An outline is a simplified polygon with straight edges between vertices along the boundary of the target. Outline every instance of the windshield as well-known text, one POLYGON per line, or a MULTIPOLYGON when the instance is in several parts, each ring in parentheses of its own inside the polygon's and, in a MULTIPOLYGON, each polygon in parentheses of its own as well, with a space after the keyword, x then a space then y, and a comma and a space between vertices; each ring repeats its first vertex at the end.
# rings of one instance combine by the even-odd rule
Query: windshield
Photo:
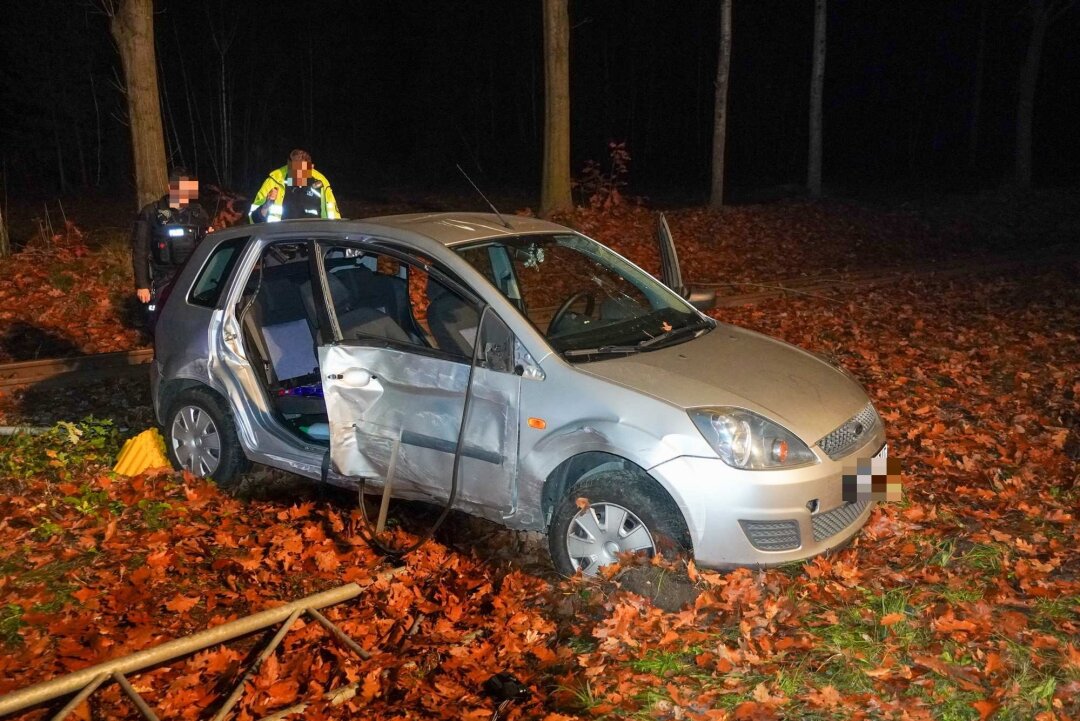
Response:
POLYGON ((712 327, 679 297, 648 274, 628 262, 606 247, 581 235, 569 234, 527 236, 484 242, 455 250, 494 284, 548 340, 555 350, 577 360, 588 359, 611 352, 635 352, 665 345, 689 339, 694 335, 679 331, 712 327))

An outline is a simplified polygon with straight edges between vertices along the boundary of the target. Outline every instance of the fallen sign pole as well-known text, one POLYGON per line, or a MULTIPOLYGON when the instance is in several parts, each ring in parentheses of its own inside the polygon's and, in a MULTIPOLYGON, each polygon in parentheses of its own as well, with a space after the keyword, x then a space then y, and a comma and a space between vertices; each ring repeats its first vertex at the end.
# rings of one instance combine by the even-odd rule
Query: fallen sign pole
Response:
MULTIPOLYGON (((214 627, 207 630, 126 656, 101 663, 52 680, 36 684, 0 697, 0 717, 76 692, 78 693, 52 720, 60 721, 110 677, 117 681, 147 719, 156 718, 127 681, 125 675, 261 630, 283 621, 287 621, 253 667, 244 674, 243 679, 215 718, 224 718, 238 700, 245 681, 256 672, 262 660, 271 653, 297 618, 307 612, 340 639, 345 634, 316 610, 355 598, 364 590, 356 582, 345 585, 214 627)), ((390 578, 407 567, 379 574, 379 578, 390 578)))

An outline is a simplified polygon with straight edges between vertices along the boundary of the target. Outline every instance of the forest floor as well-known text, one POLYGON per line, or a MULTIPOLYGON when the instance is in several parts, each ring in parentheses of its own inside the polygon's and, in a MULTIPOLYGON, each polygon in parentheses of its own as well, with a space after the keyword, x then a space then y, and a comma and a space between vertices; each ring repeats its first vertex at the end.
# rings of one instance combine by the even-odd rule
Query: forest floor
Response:
MULTIPOLYGON (((732 206, 719 213, 698 207, 669 209, 667 215, 681 257, 685 282, 743 291, 789 279, 880 269, 923 267, 945 260, 966 259, 976 264, 1003 254, 1016 257, 1074 244, 1080 233, 1080 191, 1065 189, 1020 194, 1003 192, 873 203, 834 199, 811 202, 794 198, 765 204, 732 206)), ((114 201, 70 198, 63 210, 18 208, 10 230, 19 252, 0 262, 0 363, 125 350, 146 346, 149 340, 139 329, 140 308, 134 296, 129 244, 131 215, 114 201)), ((626 200, 608 207, 581 207, 561 221, 611 246, 651 272, 659 273, 660 262, 655 236, 656 210, 626 200)), ((477 207, 476 200, 386 195, 375 200, 342 202, 346 217, 365 217, 392 213, 477 207)), ((209 208, 223 226, 229 214, 209 208)))
MULTIPOLYGON (((886 288, 830 291, 714 311, 714 316, 836 357, 864 383, 887 425, 890 452, 903 466, 904 501, 879 504, 852 545, 829 556, 765 571, 709 572, 684 561, 612 568, 601 580, 559 579, 535 539, 461 517, 404 561, 408 571, 389 580, 376 578, 388 566, 361 541, 354 498, 323 495, 287 474, 253 471, 235 497, 180 473, 117 477, 107 470, 122 438, 151 424, 148 393, 130 380, 105 382, 58 397, 20 396, 25 412, 51 405, 37 420, 50 423, 92 410, 97 420, 58 423, 45 435, 0 438, 0 678, 0 694, 348 581, 364 585, 364 594, 326 614, 374 655, 364 662, 334 644, 315 623, 289 634, 282 649, 251 682, 239 718, 253 719, 328 690, 355 684, 347 701, 309 705, 303 718, 492 718, 501 701, 492 676, 528 689, 497 715, 508 719, 824 719, 1063 720, 1080 715, 1080 266, 1070 260, 1041 270, 987 272, 953 279, 908 278, 886 288)), ((690 280, 742 279, 751 282, 960 256, 965 245, 902 213, 884 223, 834 205, 787 203, 763 213, 678 211, 670 216, 690 280), (831 235, 843 216, 856 233, 831 235)), ((163 718, 195 718, 224 697, 251 645, 250 639, 133 675, 133 684, 163 718)), ((608 243, 617 235, 648 269, 652 215, 631 207, 608 213, 578 214, 578 227, 608 243)), ((95 718, 137 718, 114 684, 95 696, 95 718)), ((427 509, 409 507, 397 532, 402 543, 429 518, 427 509)), ((1015 249, 1031 226, 1021 223, 999 250, 1015 249)), ((45 718, 42 708, 14 718, 45 718)), ((1060 243, 1041 234, 1041 247, 1060 243)))

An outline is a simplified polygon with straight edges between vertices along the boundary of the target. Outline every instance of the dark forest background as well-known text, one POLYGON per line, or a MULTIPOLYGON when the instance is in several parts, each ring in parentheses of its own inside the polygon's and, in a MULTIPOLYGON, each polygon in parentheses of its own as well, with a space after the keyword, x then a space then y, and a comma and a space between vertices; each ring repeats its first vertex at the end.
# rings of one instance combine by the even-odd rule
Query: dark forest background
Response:
MULTIPOLYGON (((538 193, 543 123, 540 2, 382 0, 310 2, 198 0, 158 0, 156 36, 168 157, 197 171, 202 181, 249 193, 295 146, 306 147, 343 197, 398 191, 461 190, 458 162, 486 187, 530 196, 538 193)), ((1023 3, 1000 0, 830 0, 824 110, 824 185, 833 192, 904 187, 970 188, 1003 182, 1011 175, 1018 76, 1031 26, 1023 3), (977 138, 972 148, 976 80, 981 58, 983 77, 977 138)), ((588 159, 606 161, 609 141, 625 142, 630 155, 629 192, 685 202, 704 201, 708 187, 719 2, 667 0, 570 0, 572 167, 577 173, 588 159)), ((131 198, 131 158, 117 55, 105 19, 90 0, 5 3, 0 108, 2 183, 8 196, 46 196, 87 189, 131 198)), ((728 192, 737 199, 805 182, 813 6, 810 0, 735 0, 727 159, 728 192)), ((1035 108, 1035 184, 1067 185, 1080 180, 1080 134, 1075 96, 1080 88, 1080 15, 1076 7, 1049 29, 1035 108)))

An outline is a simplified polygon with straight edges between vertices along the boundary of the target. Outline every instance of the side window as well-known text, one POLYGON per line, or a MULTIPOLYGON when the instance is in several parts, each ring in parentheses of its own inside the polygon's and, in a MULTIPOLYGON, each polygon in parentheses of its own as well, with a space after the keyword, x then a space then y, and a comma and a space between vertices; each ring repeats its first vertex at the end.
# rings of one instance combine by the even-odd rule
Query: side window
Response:
POLYGON ((478 360, 478 365, 493 371, 507 373, 515 372, 515 340, 512 332, 506 324, 493 312, 489 310, 484 319, 481 331, 481 350, 478 360))
POLYGON ((426 322, 434 344, 439 350, 471 359, 478 332, 479 316, 477 309, 439 279, 428 275, 425 292, 427 302, 426 315, 426 322))
POLYGON ((220 246, 212 252, 193 284, 188 300, 191 304, 212 308, 216 307, 226 283, 240 255, 240 251, 249 239, 245 237, 222 242, 220 246))
POLYGON ((517 306, 520 311, 524 309, 519 288, 517 284, 506 247, 500 244, 495 243, 463 249, 458 251, 461 256, 496 286, 502 294, 517 306))
POLYGON ((473 305, 436 278, 427 274, 420 267, 376 251, 359 250, 355 247, 327 246, 324 250, 323 259, 331 305, 343 340, 375 338, 470 358, 477 331, 478 315, 473 305))

